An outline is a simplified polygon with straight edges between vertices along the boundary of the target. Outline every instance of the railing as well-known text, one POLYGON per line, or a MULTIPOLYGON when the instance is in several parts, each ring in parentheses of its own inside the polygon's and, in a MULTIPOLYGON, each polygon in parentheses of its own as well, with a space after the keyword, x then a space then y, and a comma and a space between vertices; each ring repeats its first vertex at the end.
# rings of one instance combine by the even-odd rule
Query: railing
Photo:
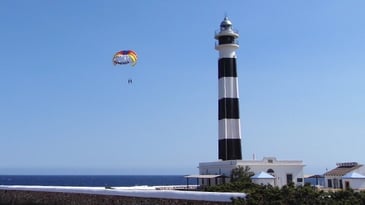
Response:
MULTIPOLYGON (((215 48, 220 45, 229 45, 227 44, 219 44, 219 43, 217 40, 215 43, 215 48)), ((239 45, 239 41, 237 40, 233 40, 235 41, 231 44, 235 44, 239 45)))
MULTIPOLYGON (((231 30, 232 34, 233 33, 239 34, 239 31, 236 29, 232 28, 228 29, 231 30)), ((215 36, 219 34, 221 31, 222 30, 219 29, 215 30, 215 34, 214 32, 215 36)), ((230 31, 226 30, 224 31, 228 32, 230 31)))
POLYGON ((164 186, 155 186, 156 190, 197 190, 199 186, 197 185, 168 185, 164 186))

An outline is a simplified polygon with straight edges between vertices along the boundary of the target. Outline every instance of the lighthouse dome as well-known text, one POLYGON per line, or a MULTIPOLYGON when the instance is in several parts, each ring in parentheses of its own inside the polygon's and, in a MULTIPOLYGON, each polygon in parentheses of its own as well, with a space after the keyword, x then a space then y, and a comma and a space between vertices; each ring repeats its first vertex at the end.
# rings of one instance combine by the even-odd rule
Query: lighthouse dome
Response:
POLYGON ((232 27, 232 23, 231 22, 228 18, 229 17, 225 17, 223 21, 222 21, 220 25, 221 29, 222 30, 226 30, 232 27))

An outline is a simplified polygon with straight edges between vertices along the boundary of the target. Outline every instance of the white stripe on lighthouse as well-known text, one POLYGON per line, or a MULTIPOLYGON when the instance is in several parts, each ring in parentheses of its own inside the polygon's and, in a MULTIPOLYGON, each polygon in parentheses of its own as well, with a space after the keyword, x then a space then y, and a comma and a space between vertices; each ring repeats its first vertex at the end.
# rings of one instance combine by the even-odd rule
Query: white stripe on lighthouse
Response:
POLYGON ((227 45, 221 44, 220 43, 219 47, 225 50, 220 50, 219 54, 219 58, 236 58, 236 54, 235 51, 239 46, 236 44, 232 46, 232 44, 227 45))
POLYGON ((219 139, 235 139, 240 138, 241 134, 240 123, 240 119, 223 119, 219 120, 219 139))
POLYGON ((224 78, 220 78, 218 84, 219 89, 218 94, 218 99, 225 98, 239 98, 238 87, 238 79, 235 77, 222 77, 224 78))

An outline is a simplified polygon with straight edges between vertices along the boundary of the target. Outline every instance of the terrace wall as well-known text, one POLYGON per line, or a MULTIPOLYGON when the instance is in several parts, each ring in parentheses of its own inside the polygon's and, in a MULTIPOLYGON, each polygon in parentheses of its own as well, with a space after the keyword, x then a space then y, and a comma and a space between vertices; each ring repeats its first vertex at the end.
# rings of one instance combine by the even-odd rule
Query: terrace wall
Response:
POLYGON ((191 200, 175 199, 153 198, 131 197, 111 195, 86 194, 74 193, 52 192, 31 191, 11 190, 0 190, 0 205, 228 205, 233 203, 227 202, 201 201, 191 200))

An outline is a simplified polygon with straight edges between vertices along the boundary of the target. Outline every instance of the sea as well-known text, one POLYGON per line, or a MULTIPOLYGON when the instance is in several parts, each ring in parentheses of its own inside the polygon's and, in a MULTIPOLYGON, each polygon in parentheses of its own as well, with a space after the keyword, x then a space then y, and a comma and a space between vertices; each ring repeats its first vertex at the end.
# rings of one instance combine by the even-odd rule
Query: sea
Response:
POLYGON ((0 175, 0 185, 29 185, 52 186, 78 186, 91 187, 110 186, 119 187, 142 186, 148 186, 171 185, 187 185, 187 179, 182 175, 0 175))
MULTIPOLYGON (((196 184, 196 181, 192 180, 187 181, 184 175, 0 175, 0 185, 28 185, 51 186, 73 186, 96 187, 102 187, 107 186, 120 187, 143 186, 158 186, 181 185, 185 185, 188 183, 191 185, 196 184)), ((309 183, 312 185, 317 185, 324 186, 324 179, 322 178, 317 179, 313 178, 306 178, 304 183, 309 183)))

